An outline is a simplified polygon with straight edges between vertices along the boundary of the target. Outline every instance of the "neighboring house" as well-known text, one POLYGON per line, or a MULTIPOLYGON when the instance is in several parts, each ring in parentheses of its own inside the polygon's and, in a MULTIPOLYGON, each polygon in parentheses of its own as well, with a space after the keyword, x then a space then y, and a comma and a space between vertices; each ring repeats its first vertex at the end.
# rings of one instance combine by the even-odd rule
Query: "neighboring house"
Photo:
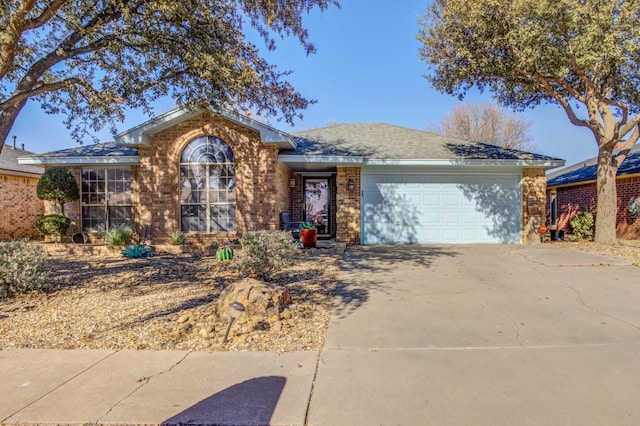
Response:
POLYGON ((410 243, 516 243, 539 240, 537 233, 545 213, 545 169, 564 165, 561 160, 384 124, 346 124, 292 134, 285 133, 257 121, 225 111, 215 114, 205 114, 177 109, 118 135, 113 143, 81 147, 23 158, 21 163, 47 166, 64 165, 72 169, 81 185, 82 199, 64 209, 74 221, 72 232, 99 232, 123 222, 133 223, 140 234, 147 226, 152 243, 165 243, 172 232, 183 231, 191 242, 204 245, 236 238, 248 230, 281 229, 280 212, 290 212, 294 220, 322 220, 321 234, 349 244, 410 243))
POLYGON ((39 178, 45 170, 41 167, 18 164, 18 157, 23 157, 34 153, 6 144, 0 153, 0 211, 0 240, 24 238, 36 238, 40 236, 33 226, 40 215, 44 215, 44 202, 37 198, 36 188, 39 178))
MULTIPOLYGON (((595 213, 597 209, 596 179, 597 175, 597 156, 548 174, 547 193, 547 212, 551 228, 571 232, 570 220, 578 212, 590 212, 595 213)), ((629 205, 631 201, 640 198, 640 146, 636 145, 619 168, 616 179, 617 203, 616 229, 618 238, 625 239, 640 239, 640 218, 631 217, 629 213, 629 205)))

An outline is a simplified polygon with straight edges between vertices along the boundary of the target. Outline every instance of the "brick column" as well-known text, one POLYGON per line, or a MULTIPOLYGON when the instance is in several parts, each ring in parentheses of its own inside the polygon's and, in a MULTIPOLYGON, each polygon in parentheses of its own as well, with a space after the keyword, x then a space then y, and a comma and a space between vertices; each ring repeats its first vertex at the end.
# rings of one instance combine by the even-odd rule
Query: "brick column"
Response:
POLYGON ((546 223, 546 177, 544 169, 540 168, 523 168, 522 187, 522 216, 523 220, 522 241, 525 244, 536 244, 541 242, 540 238, 539 229, 541 225, 546 223))
POLYGON ((356 167, 337 167, 336 217, 337 224, 336 235, 336 241, 344 242, 350 245, 356 245, 360 244, 361 215, 360 205, 361 207, 361 173, 361 169, 356 167), (349 183, 350 179, 353 184, 353 189, 349 191, 349 183))

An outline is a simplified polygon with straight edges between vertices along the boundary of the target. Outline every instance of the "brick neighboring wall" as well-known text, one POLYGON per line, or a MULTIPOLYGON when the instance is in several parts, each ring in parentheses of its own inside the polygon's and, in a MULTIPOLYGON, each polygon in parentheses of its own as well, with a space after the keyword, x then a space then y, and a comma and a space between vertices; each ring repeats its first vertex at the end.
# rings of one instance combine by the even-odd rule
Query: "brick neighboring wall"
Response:
POLYGON ((220 117, 202 114, 163 131, 153 136, 150 146, 139 147, 140 164, 132 175, 132 183, 135 200, 134 215, 139 221, 138 227, 149 225, 151 229, 151 238, 154 244, 167 242, 169 235, 180 230, 179 182, 179 163, 182 150, 195 138, 201 136, 216 136, 231 146, 235 159, 237 208, 235 233, 188 233, 187 240, 195 244, 204 245, 214 242, 220 243, 241 236, 244 231, 264 229, 279 229, 279 212, 290 205, 290 192, 288 188, 288 175, 277 162, 278 146, 261 144, 259 133, 220 117))
POLYGON ((336 202, 337 206, 336 213, 336 241, 344 242, 350 245, 355 245, 360 244, 361 216, 361 169, 357 167, 338 167, 336 178, 336 202), (349 178, 356 184, 354 189, 350 191, 348 187, 349 178))
POLYGON ((37 219, 44 214, 44 202, 37 198, 36 188, 39 178, 24 177, 4 174, 0 174, 0 205, 3 211, 0 217, 0 240, 10 239, 31 238, 36 239, 40 237, 34 226, 37 219))
MULTIPOLYGON (((567 233, 572 232, 570 221, 575 214, 582 212, 586 212, 597 213, 597 196, 596 183, 588 183, 588 184, 556 188, 557 196, 558 214, 557 229, 563 230, 567 233)), ((632 199, 640 197, 640 177, 635 176, 631 177, 621 177, 616 180, 617 204, 616 231, 617 237, 623 239, 640 239, 640 218, 632 218, 629 214, 628 209, 629 203, 632 199)), ((549 206, 547 203, 547 211, 549 206)))
POLYGON ((525 168, 522 172, 522 213, 523 220, 522 227, 522 243, 527 244, 536 244, 541 242, 539 231, 541 225, 545 223, 546 219, 545 213, 546 193, 546 177, 544 169, 538 168, 525 168))

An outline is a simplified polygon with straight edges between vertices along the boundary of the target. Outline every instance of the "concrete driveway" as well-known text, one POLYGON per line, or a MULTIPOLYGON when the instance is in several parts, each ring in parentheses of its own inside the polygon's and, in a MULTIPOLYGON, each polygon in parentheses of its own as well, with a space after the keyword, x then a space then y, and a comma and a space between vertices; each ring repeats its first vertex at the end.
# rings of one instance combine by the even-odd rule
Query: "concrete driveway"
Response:
POLYGON ((534 246, 502 246, 498 245, 361 247, 347 250, 334 310, 319 365, 308 414, 308 424, 353 425, 390 424, 425 425, 640 425, 640 269, 622 261, 547 245, 534 246))

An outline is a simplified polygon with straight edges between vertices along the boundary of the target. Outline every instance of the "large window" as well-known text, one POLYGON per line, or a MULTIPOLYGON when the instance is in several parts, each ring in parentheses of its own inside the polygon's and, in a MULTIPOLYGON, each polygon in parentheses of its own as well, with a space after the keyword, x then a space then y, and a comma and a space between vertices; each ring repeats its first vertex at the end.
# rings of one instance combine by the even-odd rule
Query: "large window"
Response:
POLYGON ((233 154, 228 144, 219 138, 208 136, 203 136, 192 140, 183 151, 180 162, 180 190, 181 228, 182 232, 205 232, 209 233, 224 232, 234 232, 236 228, 236 192, 234 159, 233 154))
POLYGON ((103 232, 121 224, 131 223, 131 169, 82 169, 82 225, 83 231, 103 232))

